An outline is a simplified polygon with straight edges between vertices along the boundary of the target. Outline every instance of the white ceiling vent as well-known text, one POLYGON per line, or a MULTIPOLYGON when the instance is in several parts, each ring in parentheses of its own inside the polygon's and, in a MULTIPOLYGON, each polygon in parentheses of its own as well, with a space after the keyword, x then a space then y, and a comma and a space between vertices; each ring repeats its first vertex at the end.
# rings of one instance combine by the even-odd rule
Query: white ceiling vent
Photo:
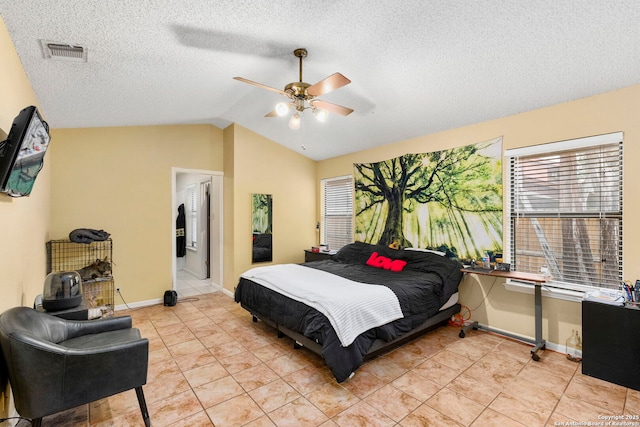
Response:
POLYGON ((87 62, 87 48, 83 46, 45 40, 40 40, 43 52, 44 58, 48 59, 71 62, 87 62))

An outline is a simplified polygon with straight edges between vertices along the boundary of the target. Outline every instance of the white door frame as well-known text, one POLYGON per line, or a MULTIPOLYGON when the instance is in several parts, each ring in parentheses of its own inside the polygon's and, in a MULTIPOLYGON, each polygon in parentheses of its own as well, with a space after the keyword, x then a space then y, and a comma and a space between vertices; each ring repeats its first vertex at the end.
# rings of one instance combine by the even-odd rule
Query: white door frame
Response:
POLYGON ((209 262, 212 274, 210 279, 213 287, 223 289, 223 280, 224 276, 223 271, 223 227, 223 173, 218 171, 191 169, 172 167, 171 174, 171 212, 172 224, 171 228, 172 254, 172 289, 176 289, 177 279, 177 272, 176 221, 175 221, 177 209, 176 202, 176 186, 177 174, 181 173, 207 175, 211 177, 211 186, 210 190, 211 196, 211 232, 213 237, 216 233, 219 237, 216 243, 212 238, 211 249, 211 256, 209 262), (219 271, 217 279, 212 272, 219 271))

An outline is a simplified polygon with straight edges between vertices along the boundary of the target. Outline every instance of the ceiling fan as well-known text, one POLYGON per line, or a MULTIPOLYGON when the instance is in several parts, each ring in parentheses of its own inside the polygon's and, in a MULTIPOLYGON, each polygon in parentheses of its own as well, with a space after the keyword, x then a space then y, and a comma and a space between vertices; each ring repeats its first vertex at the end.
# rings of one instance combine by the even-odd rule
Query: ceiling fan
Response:
POLYGON ((300 126, 300 114, 306 109, 311 109, 318 120, 325 121, 329 113, 346 116, 353 112, 353 109, 317 99, 316 97, 321 96, 352 82, 340 73, 335 73, 328 77, 312 85, 302 80, 302 66, 303 60, 307 55, 307 50, 304 48, 297 48, 293 53, 299 60, 299 81, 287 84, 283 90, 276 89, 241 77, 234 77, 234 79, 243 82, 284 95, 290 99, 290 102, 283 102, 276 105, 276 109, 264 116, 267 117, 285 116, 292 109, 296 110, 289 121, 289 126, 293 129, 298 129, 300 126))

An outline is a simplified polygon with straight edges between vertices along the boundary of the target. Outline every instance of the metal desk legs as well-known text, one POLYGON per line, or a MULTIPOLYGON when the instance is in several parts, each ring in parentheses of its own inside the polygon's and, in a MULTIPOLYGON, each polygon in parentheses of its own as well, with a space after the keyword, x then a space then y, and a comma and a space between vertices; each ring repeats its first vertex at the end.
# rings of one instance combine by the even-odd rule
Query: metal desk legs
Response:
POLYGON ((534 309, 535 321, 535 340, 533 341, 529 339, 501 331, 494 330, 488 327, 479 325, 477 321, 463 327, 459 334, 459 338, 464 338, 467 332, 472 329, 474 330, 481 329, 489 331, 518 340, 533 344, 534 346, 531 350, 531 356, 534 361, 539 361, 540 357, 537 352, 546 348, 546 341, 542 337, 542 303, 541 284, 537 282, 534 286, 534 295, 535 305, 534 309))
POLYGON ((541 284, 536 283, 534 287, 535 309, 535 338, 534 347, 531 351, 531 356, 534 361, 539 361, 540 358, 538 354, 537 355, 538 350, 544 350, 546 347, 546 341, 542 339, 542 305, 541 284))

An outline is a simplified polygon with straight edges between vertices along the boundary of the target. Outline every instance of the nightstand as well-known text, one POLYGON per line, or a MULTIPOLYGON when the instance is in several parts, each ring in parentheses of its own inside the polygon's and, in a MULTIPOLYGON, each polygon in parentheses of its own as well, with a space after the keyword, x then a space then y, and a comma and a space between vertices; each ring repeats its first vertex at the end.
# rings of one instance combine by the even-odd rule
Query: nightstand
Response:
POLYGON ((326 252, 314 252, 309 249, 305 249, 305 262, 317 261, 330 259, 333 255, 332 253, 326 252))

